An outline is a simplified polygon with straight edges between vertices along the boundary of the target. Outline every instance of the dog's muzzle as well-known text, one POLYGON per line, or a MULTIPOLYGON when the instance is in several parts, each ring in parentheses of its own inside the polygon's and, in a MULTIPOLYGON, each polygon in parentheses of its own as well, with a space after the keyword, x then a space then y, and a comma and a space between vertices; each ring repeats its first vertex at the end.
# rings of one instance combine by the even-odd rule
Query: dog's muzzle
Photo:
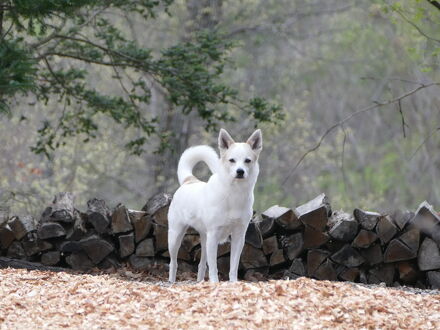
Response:
POLYGON ((236 170, 236 178, 242 179, 243 177, 244 179, 244 172, 245 174, 244 170, 239 168, 239 169, 236 170))

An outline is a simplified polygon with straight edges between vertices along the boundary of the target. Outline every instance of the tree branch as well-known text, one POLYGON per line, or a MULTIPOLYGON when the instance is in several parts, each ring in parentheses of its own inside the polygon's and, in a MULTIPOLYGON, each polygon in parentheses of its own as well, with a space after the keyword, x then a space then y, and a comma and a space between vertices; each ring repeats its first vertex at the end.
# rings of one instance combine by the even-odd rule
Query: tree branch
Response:
POLYGON ((436 42, 440 43, 440 39, 438 39, 431 37, 425 33, 422 29, 413 22, 406 17, 400 10, 395 11, 409 24, 415 28, 419 33, 428 39, 436 42))
POLYGON ((289 172, 283 181, 281 186, 284 186, 292 175, 307 156, 313 152, 319 149, 322 143, 327 136, 334 130, 358 115, 369 111, 374 109, 398 102, 407 97, 417 92, 422 89, 428 88, 434 86, 440 86, 440 83, 434 82, 435 83, 423 84, 414 89, 407 92, 397 97, 387 101, 383 102, 377 102, 374 104, 354 112, 335 124, 328 128, 313 147, 305 152, 300 158, 293 168, 289 172))
POLYGON ((439 10, 440 10, 440 2, 433 0, 427 0, 428 2, 439 10))

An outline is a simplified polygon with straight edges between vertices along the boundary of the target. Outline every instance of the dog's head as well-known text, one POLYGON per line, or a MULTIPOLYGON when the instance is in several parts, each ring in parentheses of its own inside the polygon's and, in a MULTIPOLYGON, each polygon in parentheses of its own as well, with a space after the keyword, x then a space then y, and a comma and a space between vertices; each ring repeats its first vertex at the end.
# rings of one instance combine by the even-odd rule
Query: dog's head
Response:
POLYGON ((262 134, 260 129, 256 130, 245 143, 236 143, 225 129, 221 129, 219 135, 218 141, 220 152, 222 166, 233 179, 241 180, 245 179, 254 174, 258 174, 258 158, 262 148, 262 134))

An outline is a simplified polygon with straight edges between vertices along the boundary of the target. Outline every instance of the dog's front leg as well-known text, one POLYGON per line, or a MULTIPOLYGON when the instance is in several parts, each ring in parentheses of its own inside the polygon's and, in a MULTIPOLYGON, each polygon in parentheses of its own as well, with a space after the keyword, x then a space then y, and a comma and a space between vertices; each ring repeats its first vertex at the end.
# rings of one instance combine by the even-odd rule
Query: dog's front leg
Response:
POLYGON ((208 232, 207 234, 206 249, 208 265, 209 273, 209 278, 211 282, 218 282, 217 258, 218 240, 218 236, 216 232, 208 232))
POLYGON ((229 281, 233 282, 237 281, 238 270, 240 258, 243 248, 245 241, 245 237, 247 226, 242 226, 235 228, 231 235, 231 249, 230 262, 229 281))

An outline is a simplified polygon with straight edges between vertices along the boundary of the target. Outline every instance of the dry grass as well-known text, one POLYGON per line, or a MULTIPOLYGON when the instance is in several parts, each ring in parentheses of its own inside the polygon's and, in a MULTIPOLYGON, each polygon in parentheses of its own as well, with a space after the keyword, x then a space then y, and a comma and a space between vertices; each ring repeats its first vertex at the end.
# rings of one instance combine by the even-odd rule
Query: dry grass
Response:
POLYGON ((300 329, 305 328, 339 328, 343 329, 364 328, 383 328, 431 329, 440 328, 440 295, 430 294, 417 294, 382 287, 368 288, 341 282, 317 281, 304 278, 292 281, 246 282, 233 283, 223 282, 218 284, 186 282, 171 286, 125 269, 113 274, 92 275, 11 269, 1 269, 0 274, 0 328, 5 329, 18 328, 23 329, 46 328, 152 328, 156 329, 163 328, 261 328, 265 329, 284 328, 300 329))

